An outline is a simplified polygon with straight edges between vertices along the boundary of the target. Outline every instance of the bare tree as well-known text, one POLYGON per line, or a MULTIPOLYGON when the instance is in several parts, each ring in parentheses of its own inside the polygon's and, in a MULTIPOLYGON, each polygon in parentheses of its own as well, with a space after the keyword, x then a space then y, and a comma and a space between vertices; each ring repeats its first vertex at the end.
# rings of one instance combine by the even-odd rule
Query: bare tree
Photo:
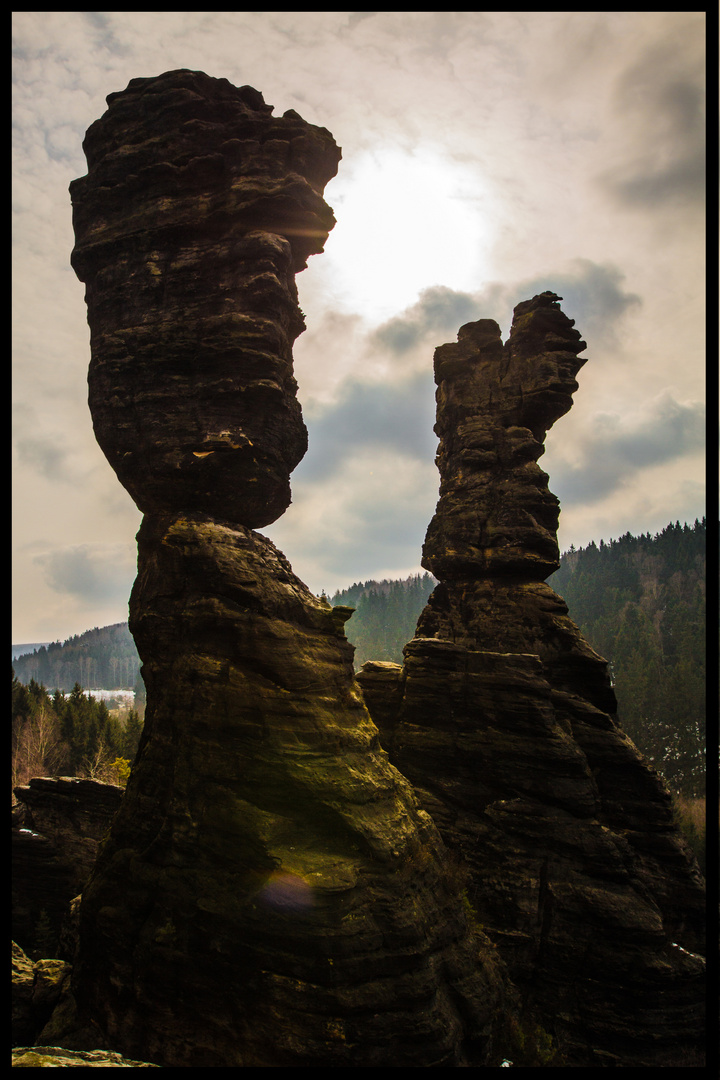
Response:
POLYGON ((13 787, 26 783, 33 777, 54 773, 61 767, 63 759, 63 748, 59 738, 56 718, 53 712, 44 702, 40 701, 29 718, 22 725, 13 749, 13 787))
POLYGON ((117 756, 110 751, 104 738, 101 738, 95 751, 83 758, 78 771, 78 775, 106 782, 117 783, 118 768, 116 764, 117 756))

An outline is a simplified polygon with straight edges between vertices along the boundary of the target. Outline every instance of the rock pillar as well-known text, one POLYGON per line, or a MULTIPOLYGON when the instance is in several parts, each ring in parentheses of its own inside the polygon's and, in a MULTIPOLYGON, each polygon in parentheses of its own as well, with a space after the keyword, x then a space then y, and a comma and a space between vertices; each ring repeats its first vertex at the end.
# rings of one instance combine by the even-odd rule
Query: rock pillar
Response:
POLYGON ((99 444, 145 516, 138 535, 138 572, 129 613, 148 693, 144 731, 123 802, 82 898, 79 951, 73 982, 82 1016, 100 1029, 111 1048, 167 1067, 280 1067, 468 1066, 490 1063, 503 999, 503 968, 486 938, 472 927, 438 831, 384 751, 357 686, 343 624, 349 613, 311 595, 280 552, 254 529, 277 519, 289 502, 289 473, 305 451, 305 437, 292 371, 292 342, 303 327, 293 276, 322 245, 334 220, 321 195, 341 156, 330 135, 290 112, 276 119, 257 91, 183 70, 131 82, 87 134, 88 176, 72 184, 76 241, 72 264, 86 284, 91 338, 90 404, 99 444))
POLYGON ((336 174, 340 153, 328 131, 305 123, 292 109, 276 118, 257 90, 181 69, 155 79, 132 79, 125 91, 109 95, 107 112, 89 128, 84 143, 89 173, 71 184, 75 240, 71 263, 86 287, 92 356, 89 375, 89 401, 97 440, 124 486, 142 511, 196 508, 258 529, 275 521, 290 503, 289 475, 307 450, 307 439, 293 377, 292 344, 304 327, 294 278, 312 253, 320 252, 335 219, 321 196, 326 183, 336 174))
POLYGON ((585 344, 559 306, 560 297, 548 291, 518 305, 507 344, 494 321, 484 320, 461 327, 457 341, 435 351, 440 498, 423 547, 423 566, 440 580, 406 649, 404 667, 370 665, 358 676, 393 761, 412 783, 449 845, 462 855, 470 874, 468 893, 480 922, 495 942, 523 996, 525 1008, 555 1040, 570 1066, 668 1065, 668 1054, 694 1054, 702 1041, 704 898, 702 877, 674 825, 670 798, 660 780, 616 724, 616 703, 606 662, 584 641, 564 602, 544 580, 558 567, 557 529, 559 506, 538 463, 547 429, 570 408, 585 344))

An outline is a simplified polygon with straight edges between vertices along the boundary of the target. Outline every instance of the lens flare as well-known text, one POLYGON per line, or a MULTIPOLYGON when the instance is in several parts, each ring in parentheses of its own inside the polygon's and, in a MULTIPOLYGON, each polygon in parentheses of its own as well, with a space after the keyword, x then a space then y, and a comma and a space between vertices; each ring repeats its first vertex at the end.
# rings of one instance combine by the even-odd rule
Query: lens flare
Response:
POLYGON ((275 910, 287 912, 296 912, 306 910, 312 906, 314 902, 312 887, 300 876, 286 872, 278 871, 273 873, 265 883, 259 894, 259 900, 275 910))

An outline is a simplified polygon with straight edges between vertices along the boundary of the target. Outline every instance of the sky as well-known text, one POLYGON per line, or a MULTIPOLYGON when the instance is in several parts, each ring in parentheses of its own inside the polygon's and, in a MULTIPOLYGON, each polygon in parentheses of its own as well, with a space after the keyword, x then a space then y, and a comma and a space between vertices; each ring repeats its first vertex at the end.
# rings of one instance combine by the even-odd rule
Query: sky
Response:
POLYGON ((331 131, 343 154, 338 175, 324 190, 338 225, 296 281, 308 328, 295 344, 295 370, 310 450, 292 476, 293 504, 265 530, 312 592, 329 594, 369 578, 401 578, 420 571, 421 547, 438 496, 432 354, 466 322, 493 317, 507 337, 515 304, 552 289, 588 344, 573 408, 548 434, 542 465, 561 504, 559 548, 663 529, 670 521, 692 522, 705 513, 705 16, 703 12, 45 12, 13 14, 13 642, 54 641, 126 619, 141 516, 95 443, 87 402, 89 339, 83 288, 69 265, 73 239, 69 183, 87 172, 81 144, 86 128, 106 111, 105 95, 124 89, 130 80, 184 67, 257 88, 279 116, 288 109, 331 131))

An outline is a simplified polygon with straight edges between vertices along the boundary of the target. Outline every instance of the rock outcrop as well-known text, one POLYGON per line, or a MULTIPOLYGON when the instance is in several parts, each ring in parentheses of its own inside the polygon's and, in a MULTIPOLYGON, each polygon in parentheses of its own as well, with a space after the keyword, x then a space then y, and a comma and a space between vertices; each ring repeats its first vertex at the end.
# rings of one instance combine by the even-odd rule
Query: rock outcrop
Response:
POLYGON ((71 900, 80 893, 94 865, 99 844, 109 827, 121 801, 122 788, 91 779, 72 777, 38 777, 13 790, 19 802, 13 812, 12 855, 12 917, 13 937, 25 950, 34 954, 37 948, 57 948, 71 900))
POLYGON ((123 790, 120 786, 88 778, 78 777, 34 777, 27 785, 16 787, 14 793, 22 809, 22 824, 24 828, 48 838, 69 866, 73 897, 81 891, 94 865, 99 844, 109 827, 121 803, 123 790))
POLYGON ((570 408, 585 344, 551 292, 518 305, 506 345, 495 322, 484 320, 461 327, 457 343, 441 346, 435 353, 440 498, 423 548, 423 565, 440 580, 419 620, 415 638, 406 646, 404 666, 367 664, 358 677, 391 759, 411 782, 450 846, 461 853, 470 874, 468 893, 480 921, 497 946, 523 996, 524 1006, 557 1041, 570 1066, 669 1065, 668 1054, 692 1054, 702 1042, 703 994, 704 897, 702 877, 674 825, 670 799, 658 777, 615 723, 616 704, 606 662, 583 640, 564 603, 544 581, 558 567, 558 504, 538 463, 547 429, 570 408))
POLYGON ((103 1050, 87 1051, 74 1051, 59 1047, 44 1047, 31 1046, 14 1048, 12 1052, 12 1067, 159 1067, 147 1062, 128 1059, 119 1054, 103 1050))
POLYGON ((44 959, 34 962, 28 957, 17 943, 12 941, 12 1032, 13 1046, 34 1042, 49 1019, 60 997, 63 985, 69 974, 71 964, 57 959, 44 959))
POLYGON ((90 404, 100 446, 145 515, 138 537, 138 574, 130 603, 130 625, 141 657, 147 697, 144 732, 121 808, 83 895, 74 986, 81 1015, 96 1023, 114 1050, 168 1067, 462 1066, 490 1064, 504 993, 502 966, 488 940, 471 925, 439 833, 383 750, 356 683, 343 624, 349 613, 311 595, 280 552, 252 528, 272 521, 288 505, 288 474, 303 452, 305 439, 292 374, 291 342, 302 327, 293 278, 333 225, 321 193, 340 156, 330 136, 291 113, 275 119, 257 91, 186 71, 132 82, 87 134, 88 176, 72 185, 77 244, 72 263, 86 282, 92 349, 90 404))

